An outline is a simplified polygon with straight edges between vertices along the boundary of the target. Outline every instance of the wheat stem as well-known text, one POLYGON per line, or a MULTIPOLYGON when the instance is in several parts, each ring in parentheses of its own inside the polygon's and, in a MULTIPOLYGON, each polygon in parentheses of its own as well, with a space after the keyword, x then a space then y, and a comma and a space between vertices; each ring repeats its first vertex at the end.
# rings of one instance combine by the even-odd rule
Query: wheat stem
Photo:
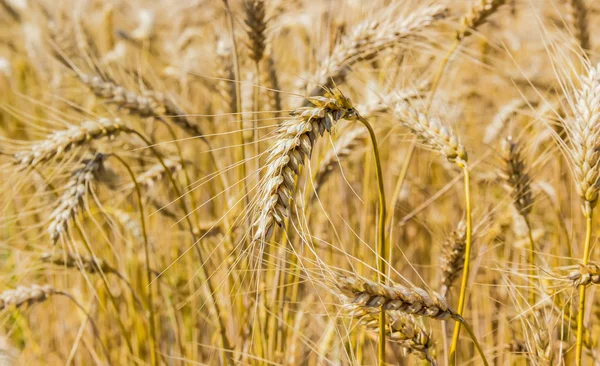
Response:
MULTIPOLYGON (((586 286, 581 284, 580 289, 580 294, 578 310, 577 323, 576 357, 576 363, 578 366, 582 365, 582 354, 583 344, 584 322, 585 308, 586 286)), ((589 257, 591 246, 592 226, 593 212, 593 208, 591 208, 585 212, 587 212, 586 217, 586 233, 584 247, 584 253, 582 261, 583 265, 588 265, 589 257)), ((584 204, 591 206, 588 201, 584 204)))
MULTIPOLYGON (((389 261, 385 239, 386 205, 384 184, 379 150, 375 134, 372 127, 364 117, 359 116, 358 120, 365 125, 368 130, 373 147, 373 151, 375 159, 379 196, 379 207, 378 232, 378 282, 385 285, 387 272, 387 265, 389 261)), ((378 361, 379 365, 385 365, 385 327, 386 323, 385 318, 385 312, 382 306, 379 321, 379 333, 378 356, 378 361)))
POLYGON ((231 35, 233 61, 235 81, 236 103, 236 116, 239 116, 239 123, 241 128, 239 130, 239 161, 242 162, 239 166, 240 181, 243 186, 246 199, 246 205, 250 207, 248 187, 246 179, 247 175, 245 146, 244 129, 243 127, 244 123, 244 119, 242 111, 242 96, 240 80, 241 80, 240 73, 240 67, 237 44, 235 33, 234 17, 229 5, 228 1, 224 1, 228 18, 229 28, 231 35))
MULTIPOLYGON (((104 286, 109 296, 109 298, 116 312, 115 316, 119 325, 122 335, 125 339, 126 344, 130 353, 134 355, 131 341, 127 335, 126 329, 119 315, 120 314, 119 307, 115 298, 111 290, 107 279, 104 273, 100 273, 101 278, 104 286)), ((85 247, 91 257, 95 256, 94 255, 90 245, 79 223, 76 223, 75 227, 81 237, 85 247)))
MULTIPOLYGON (((217 315, 217 322, 223 345, 223 357, 227 362, 228 365, 233 366, 234 362, 230 344, 226 333, 226 329, 222 318, 221 317, 222 312, 216 298, 216 293, 210 277, 206 271, 204 256, 199 248, 198 241, 194 232, 194 227, 187 212, 185 201, 182 199, 178 199, 179 203, 184 213, 184 217, 188 225, 190 233, 192 237, 194 247, 200 262, 200 273, 202 277, 206 279, 206 282, 210 299, 217 315)), ((181 192, 174 179, 172 174, 165 164, 159 152, 154 147, 150 141, 145 136, 134 130, 130 131, 144 141, 163 166, 173 188, 177 197, 182 197, 181 192)))
MULTIPOLYGON (((461 317, 464 312, 464 308, 466 301, 466 293, 468 282, 472 242, 472 222, 471 211, 470 188, 470 175, 466 161, 463 166, 466 214, 466 238, 465 255, 459 300, 458 305, 457 312, 461 317)), ((458 343, 461 325, 461 322, 457 321, 455 327, 451 344, 449 362, 451 366, 456 365, 456 359, 455 359, 458 343)))
POLYGON ((125 167, 129 174, 135 187, 138 202, 140 219, 142 230, 144 246, 144 253, 146 265, 146 271, 148 286, 148 292, 147 297, 149 314, 150 332, 151 361, 152 365, 156 366, 158 365, 158 361, 156 353, 157 344, 157 340, 155 320, 155 315, 153 305, 153 296, 151 284, 152 284, 152 271, 150 267, 148 244, 148 240, 146 228, 144 209, 141 191, 135 175, 128 164, 119 156, 115 154, 114 157, 125 167))

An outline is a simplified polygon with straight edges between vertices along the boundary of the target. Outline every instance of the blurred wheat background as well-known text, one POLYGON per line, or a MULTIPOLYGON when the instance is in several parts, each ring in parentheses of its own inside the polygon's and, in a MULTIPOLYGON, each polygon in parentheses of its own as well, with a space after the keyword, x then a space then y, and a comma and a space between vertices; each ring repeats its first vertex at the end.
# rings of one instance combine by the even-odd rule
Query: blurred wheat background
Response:
POLYGON ((600 181, 600 2, 591 0, 0 0, 0 365, 600 365, 600 308, 596 291, 600 278, 596 245, 600 227, 596 214, 600 181))

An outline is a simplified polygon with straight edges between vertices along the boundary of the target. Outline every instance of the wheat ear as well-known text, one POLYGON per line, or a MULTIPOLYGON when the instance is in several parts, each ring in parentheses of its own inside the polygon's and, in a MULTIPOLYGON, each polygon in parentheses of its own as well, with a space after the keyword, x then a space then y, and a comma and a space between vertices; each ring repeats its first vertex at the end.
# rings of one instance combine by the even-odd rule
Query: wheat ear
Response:
POLYGON ((281 226, 289 212, 289 201, 292 196, 295 180, 306 157, 311 155, 312 149, 317 138, 330 130, 339 119, 356 119, 356 113, 349 99, 337 91, 328 97, 316 97, 308 98, 313 107, 304 107, 294 110, 291 118, 283 122, 276 135, 276 143, 267 151, 268 155, 265 165, 265 172, 257 194, 257 205, 253 224, 255 228, 254 241, 265 241, 270 238, 275 224, 281 226))
POLYGON ((475 30, 486 22, 488 18, 500 8, 507 0, 478 0, 478 2, 460 19, 461 27, 457 30, 454 42, 442 60, 432 80, 428 106, 430 106, 435 95, 436 91, 445 69, 449 61, 452 57, 454 53, 458 48, 462 40, 468 37, 475 30))
POLYGON ((61 295, 67 298, 75 304, 86 316, 89 320, 96 338, 101 345, 105 356, 107 360, 110 360, 110 356, 104 344, 101 340, 99 334, 96 324, 84 307, 70 294, 61 290, 58 290, 49 285, 40 285, 34 284, 28 287, 24 286, 18 286, 14 289, 5 290, 0 295, 0 310, 4 310, 9 307, 14 306, 18 308, 24 306, 30 306, 36 303, 40 303, 45 301, 49 298, 56 295, 61 295))
MULTIPOLYGON (((472 247, 472 224, 470 182, 470 174, 468 166, 468 157, 465 149, 456 135, 443 125, 439 119, 434 117, 429 117, 411 107, 407 102, 401 102, 396 104, 394 111, 396 116, 402 124, 408 128, 427 146, 435 151, 442 154, 450 161, 455 163, 462 169, 464 177, 465 206, 466 210, 466 240, 464 257, 463 272, 460 293, 457 310, 460 315, 464 314, 464 309, 466 301, 466 294, 470 269, 470 259, 472 247)), ((449 361, 452 366, 456 363, 455 358, 461 326, 464 323, 457 320, 453 335, 449 361)))
POLYGON ((49 135, 43 140, 34 144, 27 150, 18 152, 14 155, 15 163, 22 169, 33 167, 57 157, 61 157, 65 153, 87 144, 91 141, 103 138, 113 138, 121 132, 129 132, 130 130, 119 118, 113 119, 103 118, 95 121, 85 121, 81 125, 71 127, 67 130, 55 132, 49 135))
MULTIPOLYGON (((528 174, 520 145, 513 141, 512 137, 508 137, 502 141, 500 155, 504 165, 500 174, 510 192, 514 206, 526 223, 529 244, 527 260, 531 270, 531 276, 535 278, 536 274, 535 243, 533 237, 531 225, 529 218, 533 203, 533 198, 531 186, 531 180, 528 174)), ((529 289, 529 301, 532 305, 536 303, 536 298, 535 289, 529 289)))
POLYGON ((85 271, 91 273, 117 273, 117 271, 103 260, 93 256, 87 256, 60 250, 43 253, 40 258, 42 262, 48 263, 69 268, 81 268, 85 271))
POLYGON ((487 21, 488 17, 497 11, 499 7, 505 4, 507 0, 479 0, 461 19, 461 29, 458 31, 456 36, 457 40, 461 40, 469 36, 475 30, 487 21))
POLYGON ((575 37, 578 41, 581 48, 587 53, 590 48, 590 36, 588 26, 588 21, 587 16, 588 10, 586 7, 584 0, 569 0, 568 3, 569 9, 568 20, 571 24, 575 37))
POLYGON ((203 134, 199 126, 190 121, 185 115, 184 111, 179 107, 164 93, 147 90, 142 95, 130 90, 111 81, 107 81, 97 76, 84 74, 78 74, 80 81, 89 88, 92 93, 98 97, 104 99, 108 102, 139 116, 144 118, 149 117, 161 118, 166 117, 179 127, 191 135, 202 137, 203 134))
POLYGON ((446 14, 446 6, 432 5, 418 9, 394 22, 387 22, 369 19, 356 26, 350 34, 342 39, 340 43, 335 46, 330 56, 321 65, 315 76, 320 86, 313 89, 310 95, 314 96, 322 94, 322 86, 331 87, 344 81, 352 65, 360 61, 372 59, 377 56, 379 52, 387 48, 400 44, 408 39, 416 37, 424 30, 446 14))
POLYGON ((445 296, 463 268, 466 244, 466 221, 460 221, 456 229, 450 233, 443 246, 443 255, 440 260, 441 275, 441 286, 440 293, 445 296))
POLYGON ((56 290, 49 285, 38 285, 34 284, 29 287, 19 286, 15 289, 3 291, 0 295, 0 311, 12 306, 20 307, 24 305, 31 305, 35 303, 39 303, 44 301, 52 295, 56 294, 56 290))
POLYGON ((600 269, 596 264, 589 264, 584 265, 580 265, 579 269, 571 272, 567 278, 572 282, 572 286, 576 288, 580 286, 588 286, 592 284, 600 284, 600 269))
POLYGON ((485 365, 489 365, 484 353, 472 329, 461 315, 449 308, 445 298, 439 294, 416 287, 408 287, 392 283, 386 285, 373 282, 357 276, 351 277, 337 277, 333 284, 342 298, 345 308, 352 314, 361 314, 365 313, 372 314, 380 312, 398 311, 404 314, 426 317, 439 320, 445 320, 452 319, 460 323, 469 333, 485 365))
POLYGON ((68 225, 71 220, 83 206, 85 197, 90 186, 96 175, 103 166, 105 155, 98 153, 92 158, 83 162, 84 166, 74 171, 71 178, 66 185, 65 191, 60 198, 57 206, 50 216, 51 221, 48 227, 48 232, 54 245, 59 239, 68 229, 68 225))
POLYGON ((249 58, 256 63, 260 62, 264 55, 266 39, 266 12, 264 0, 244 0, 245 16, 245 23, 247 27, 247 31, 249 42, 249 58))
POLYGON ((534 337, 535 352, 534 353, 540 366, 550 366, 554 365, 554 350, 552 346, 552 338, 550 333, 545 325, 538 325, 535 330, 534 337))
POLYGON ((410 104, 404 101, 399 101, 394 108, 394 115, 402 124, 413 132, 421 141, 426 146, 442 154, 448 159, 463 168, 467 165, 468 157, 465 148, 460 142, 459 138, 449 129, 443 125, 438 117, 429 117, 413 108, 410 104))
MULTIPOLYGON (((402 314, 398 312, 388 311, 388 318, 385 330, 387 339, 396 344, 404 348, 408 353, 413 354, 421 359, 426 360, 432 365, 437 365, 435 358, 435 350, 431 332, 424 327, 414 316, 402 314)), ((377 317, 365 312, 362 316, 355 315, 368 332, 375 334, 379 334, 379 323, 377 317)))
POLYGON ((531 211, 533 202, 533 197, 530 183, 531 179, 528 175, 521 148, 510 136, 503 140, 500 151, 500 155, 504 165, 500 175, 505 182, 507 187, 510 191, 514 206, 523 217, 527 217, 531 211))

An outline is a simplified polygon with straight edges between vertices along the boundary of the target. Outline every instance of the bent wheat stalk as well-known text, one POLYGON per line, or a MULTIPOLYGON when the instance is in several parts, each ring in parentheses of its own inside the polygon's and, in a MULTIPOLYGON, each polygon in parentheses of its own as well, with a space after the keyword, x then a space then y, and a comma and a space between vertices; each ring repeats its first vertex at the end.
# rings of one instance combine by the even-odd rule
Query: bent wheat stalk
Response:
MULTIPOLYGON (((358 114, 358 120, 365 125, 369 133, 373 148, 376 170, 378 186, 379 206, 379 216, 377 226, 378 261, 377 265, 378 271, 378 280, 380 284, 385 284, 388 270, 388 264, 392 261, 389 257, 385 236, 385 227, 387 211, 383 175, 381 165, 381 160, 378 146, 375 134, 373 129, 367 120, 358 114)), ((385 312, 383 306, 379 318, 379 331, 378 358, 380 366, 385 364, 385 343, 386 333, 385 333, 386 319, 385 312)))

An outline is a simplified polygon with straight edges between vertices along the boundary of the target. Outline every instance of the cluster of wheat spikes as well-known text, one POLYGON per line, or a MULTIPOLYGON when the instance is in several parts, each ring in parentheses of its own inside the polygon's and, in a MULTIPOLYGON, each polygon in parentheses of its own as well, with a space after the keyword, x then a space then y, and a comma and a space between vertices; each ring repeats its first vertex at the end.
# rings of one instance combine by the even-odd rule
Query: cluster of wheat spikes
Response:
POLYGON ((600 37, 600 2, 592 0, 109 0, 0 0, 0 365, 8 365, 508 365, 600 365, 600 308, 598 301, 597 205, 600 195, 600 37))

